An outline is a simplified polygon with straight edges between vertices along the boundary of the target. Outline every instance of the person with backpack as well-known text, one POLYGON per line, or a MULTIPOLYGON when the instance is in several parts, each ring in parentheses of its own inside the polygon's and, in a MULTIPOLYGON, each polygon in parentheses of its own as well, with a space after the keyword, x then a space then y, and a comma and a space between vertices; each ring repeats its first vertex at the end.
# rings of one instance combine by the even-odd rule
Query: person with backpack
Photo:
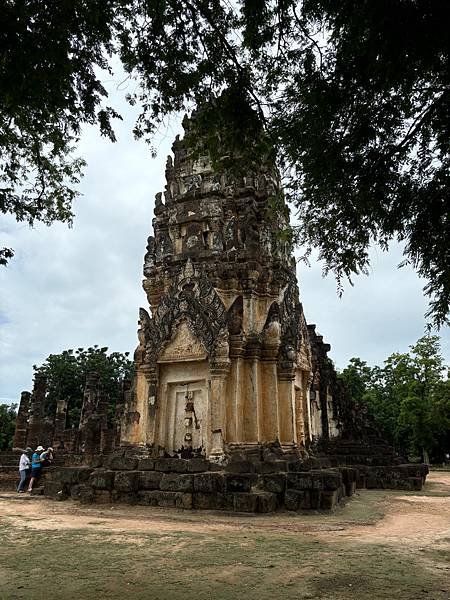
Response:
POLYGON ((32 456, 31 463, 31 477, 28 489, 28 492, 31 493, 33 488, 34 483, 40 478, 42 471, 42 466, 41 455, 44 449, 40 444, 36 449, 32 456))
POLYGON ((20 481, 16 491, 19 493, 24 493, 25 482, 30 472, 31 462, 30 458, 32 453, 32 449, 28 446, 21 455, 19 463, 19 471, 20 481))

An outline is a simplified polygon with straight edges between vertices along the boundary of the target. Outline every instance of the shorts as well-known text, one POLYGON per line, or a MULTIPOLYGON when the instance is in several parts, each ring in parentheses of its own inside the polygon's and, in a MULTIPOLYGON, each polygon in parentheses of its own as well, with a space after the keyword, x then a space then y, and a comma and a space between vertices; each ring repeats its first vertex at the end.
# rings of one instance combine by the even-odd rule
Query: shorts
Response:
POLYGON ((33 469, 32 467, 31 472, 31 477, 38 479, 40 478, 42 471, 42 469, 41 468, 37 469, 33 469))

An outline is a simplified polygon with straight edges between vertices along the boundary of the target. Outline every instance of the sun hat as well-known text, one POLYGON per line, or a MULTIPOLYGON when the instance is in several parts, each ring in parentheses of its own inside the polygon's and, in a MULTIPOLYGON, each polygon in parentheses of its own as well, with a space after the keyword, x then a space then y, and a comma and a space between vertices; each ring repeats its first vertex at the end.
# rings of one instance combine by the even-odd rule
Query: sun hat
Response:
POLYGON ((43 446, 39 445, 36 449, 36 451, 42 451, 44 450, 43 446))

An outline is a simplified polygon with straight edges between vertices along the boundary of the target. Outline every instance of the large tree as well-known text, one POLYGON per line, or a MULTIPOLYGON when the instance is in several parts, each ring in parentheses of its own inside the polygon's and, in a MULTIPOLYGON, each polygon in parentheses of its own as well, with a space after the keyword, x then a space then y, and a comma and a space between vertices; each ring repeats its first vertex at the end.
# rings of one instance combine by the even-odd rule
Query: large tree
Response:
POLYGON ((118 55, 127 74, 136 80, 136 91, 127 98, 142 109, 134 134, 150 140, 155 127, 168 114, 211 99, 203 121, 214 160, 231 155, 236 145, 257 132, 260 152, 274 149, 286 180, 287 192, 301 214, 296 239, 308 248, 316 247, 327 271, 332 271, 339 281, 369 268, 368 249, 374 241, 385 249, 394 238, 405 244, 405 257, 427 281, 425 291, 430 297, 430 316, 438 327, 448 320, 450 297, 450 229, 447 202, 449 187, 449 137, 450 121, 448 3, 444 0, 241 0, 234 4, 226 0, 103 0, 62 2, 55 0, 2 0, 0 41, 0 209, 28 222, 72 219, 71 207, 83 162, 71 156, 83 124, 97 122, 102 133, 114 139, 111 117, 118 116, 107 104, 99 69, 109 69, 108 56, 118 55))
POLYGON ((0 452, 12 448, 15 429, 16 413, 17 405, 13 404, 12 405, 0 404, 0 452))

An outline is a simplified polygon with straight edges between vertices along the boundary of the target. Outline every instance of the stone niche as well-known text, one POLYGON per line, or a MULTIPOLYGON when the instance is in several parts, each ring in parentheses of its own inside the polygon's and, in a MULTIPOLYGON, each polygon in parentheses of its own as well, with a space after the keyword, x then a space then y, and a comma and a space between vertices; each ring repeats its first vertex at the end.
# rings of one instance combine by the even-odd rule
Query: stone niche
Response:
POLYGON ((191 449, 195 453, 208 452, 208 437, 209 373, 208 363, 204 361, 198 362, 186 361, 182 364, 176 363, 168 363, 161 365, 159 388, 159 395, 161 402, 158 418, 155 440, 156 444, 164 448, 170 453, 181 453, 183 449, 191 449))
MULTIPOLYGON (((144 263, 144 287, 150 308, 140 308, 138 337, 139 345, 135 353, 136 380, 124 408, 121 426, 121 444, 151 447, 156 456, 203 456, 220 462, 232 448, 249 448, 275 443, 286 452, 301 451, 318 437, 339 432, 339 416, 334 409, 333 391, 325 372, 327 346, 312 328, 312 338, 300 302, 292 249, 281 233, 288 223, 288 210, 273 214, 266 209, 271 197, 282 195, 274 165, 266 164, 243 176, 214 172, 208 157, 177 138, 173 146, 174 157, 168 157, 166 172, 167 185, 164 194, 157 194, 152 234, 148 239, 144 263)), ((182 123, 187 131, 196 126, 194 119, 182 123)))

